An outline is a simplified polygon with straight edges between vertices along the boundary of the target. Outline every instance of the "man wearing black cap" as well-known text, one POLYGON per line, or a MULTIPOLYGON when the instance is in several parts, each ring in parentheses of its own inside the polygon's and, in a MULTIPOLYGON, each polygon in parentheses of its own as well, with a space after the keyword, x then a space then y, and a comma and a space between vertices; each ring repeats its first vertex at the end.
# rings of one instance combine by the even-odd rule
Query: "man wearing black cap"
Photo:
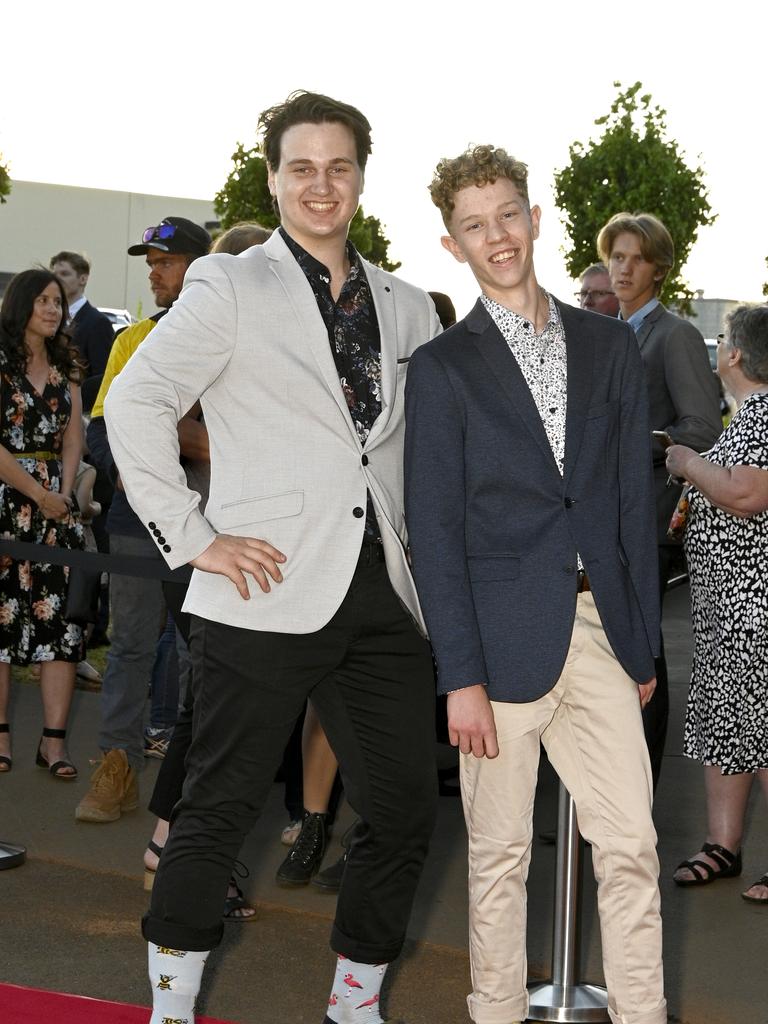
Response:
MULTIPOLYGON (((111 577, 111 645, 101 691, 102 726, 98 742, 104 754, 92 777, 90 788, 76 809, 76 820, 98 823, 116 821, 122 813, 138 806, 138 774, 144 762, 143 712, 165 605, 160 582, 124 576, 111 577)), ((107 521, 111 553, 137 557, 158 557, 156 544, 128 504, 111 451, 103 416, 103 404, 112 383, 159 320, 179 297, 188 265, 208 251, 212 239, 203 228, 183 217, 168 217, 144 231, 141 242, 128 247, 129 256, 143 255, 150 270, 149 282, 160 312, 127 328, 116 337, 93 409, 87 437, 92 460, 113 482, 116 490, 107 521)))

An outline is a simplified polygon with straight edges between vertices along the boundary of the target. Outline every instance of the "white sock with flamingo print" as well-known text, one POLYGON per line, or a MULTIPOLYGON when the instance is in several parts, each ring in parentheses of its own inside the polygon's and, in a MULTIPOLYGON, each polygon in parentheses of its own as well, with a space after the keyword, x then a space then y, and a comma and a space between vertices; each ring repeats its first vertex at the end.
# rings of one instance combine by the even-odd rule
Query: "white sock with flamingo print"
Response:
POLYGON ((369 964, 355 962, 339 955, 331 995, 329 1000, 326 1021, 335 1024, 383 1024, 379 1003, 381 986, 388 964, 369 964))

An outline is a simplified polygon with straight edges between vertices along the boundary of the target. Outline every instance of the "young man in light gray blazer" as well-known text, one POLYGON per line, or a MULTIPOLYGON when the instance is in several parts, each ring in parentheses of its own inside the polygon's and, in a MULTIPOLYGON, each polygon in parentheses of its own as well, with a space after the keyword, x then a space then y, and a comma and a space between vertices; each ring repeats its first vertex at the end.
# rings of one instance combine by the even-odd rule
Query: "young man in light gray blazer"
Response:
POLYGON ((129 499, 172 567, 190 562, 195 568, 185 608, 191 615, 196 718, 186 781, 156 877, 150 910, 144 920, 155 1006, 151 1024, 169 1017, 191 1022, 205 956, 222 938, 221 907, 235 856, 262 807, 294 720, 310 693, 339 761, 349 802, 361 818, 348 857, 331 943, 340 958, 325 1020, 345 1024, 381 1021, 377 1000, 384 971, 400 950, 435 814, 436 776, 433 760, 433 682, 430 655, 406 555, 402 468, 404 380, 412 351, 440 330, 429 296, 363 260, 347 240, 348 226, 357 208, 370 141, 369 123, 355 108, 316 94, 298 93, 261 115, 270 186, 282 223, 268 242, 236 257, 216 254, 191 267, 180 299, 115 382, 105 406, 110 440, 129 499), (210 498, 203 513, 178 464, 177 421, 200 399, 212 449, 210 498))

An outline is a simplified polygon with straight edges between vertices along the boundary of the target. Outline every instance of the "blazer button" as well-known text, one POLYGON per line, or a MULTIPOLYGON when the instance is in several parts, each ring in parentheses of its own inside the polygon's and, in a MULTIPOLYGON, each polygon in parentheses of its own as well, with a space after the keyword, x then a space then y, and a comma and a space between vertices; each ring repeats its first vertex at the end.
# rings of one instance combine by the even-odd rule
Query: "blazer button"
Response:
POLYGON ((572 508, 575 503, 574 499, 570 498, 571 497, 565 497, 564 502, 565 508, 569 509, 572 508))
POLYGON ((163 547, 163 551, 167 553, 171 552, 171 546, 167 544, 166 543, 163 547))
POLYGON ((574 574, 576 570, 574 565, 566 565, 564 568, 564 572, 567 574, 574 574))
POLYGON ((148 522, 148 527, 151 531, 156 529, 156 523, 152 522, 148 522))
POLYGON ((366 454, 363 454, 361 460, 363 466, 367 466, 369 462, 369 460, 366 454))
POLYGON ((152 530, 153 535, 158 538, 161 536, 161 532, 158 528, 154 527, 152 530))
POLYGON ((357 518, 362 518, 365 514, 364 509, 358 506, 353 509, 353 515, 357 518))

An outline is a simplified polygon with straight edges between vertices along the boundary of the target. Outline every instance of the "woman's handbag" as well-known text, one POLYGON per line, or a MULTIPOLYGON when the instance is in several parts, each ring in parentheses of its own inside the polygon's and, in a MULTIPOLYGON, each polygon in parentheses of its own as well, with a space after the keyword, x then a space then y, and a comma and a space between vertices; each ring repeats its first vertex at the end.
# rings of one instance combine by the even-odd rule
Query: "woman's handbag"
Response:
POLYGON ((85 569, 78 566, 69 566, 69 572, 66 601, 64 611, 64 619, 83 627, 96 622, 101 581, 101 572, 85 569))

